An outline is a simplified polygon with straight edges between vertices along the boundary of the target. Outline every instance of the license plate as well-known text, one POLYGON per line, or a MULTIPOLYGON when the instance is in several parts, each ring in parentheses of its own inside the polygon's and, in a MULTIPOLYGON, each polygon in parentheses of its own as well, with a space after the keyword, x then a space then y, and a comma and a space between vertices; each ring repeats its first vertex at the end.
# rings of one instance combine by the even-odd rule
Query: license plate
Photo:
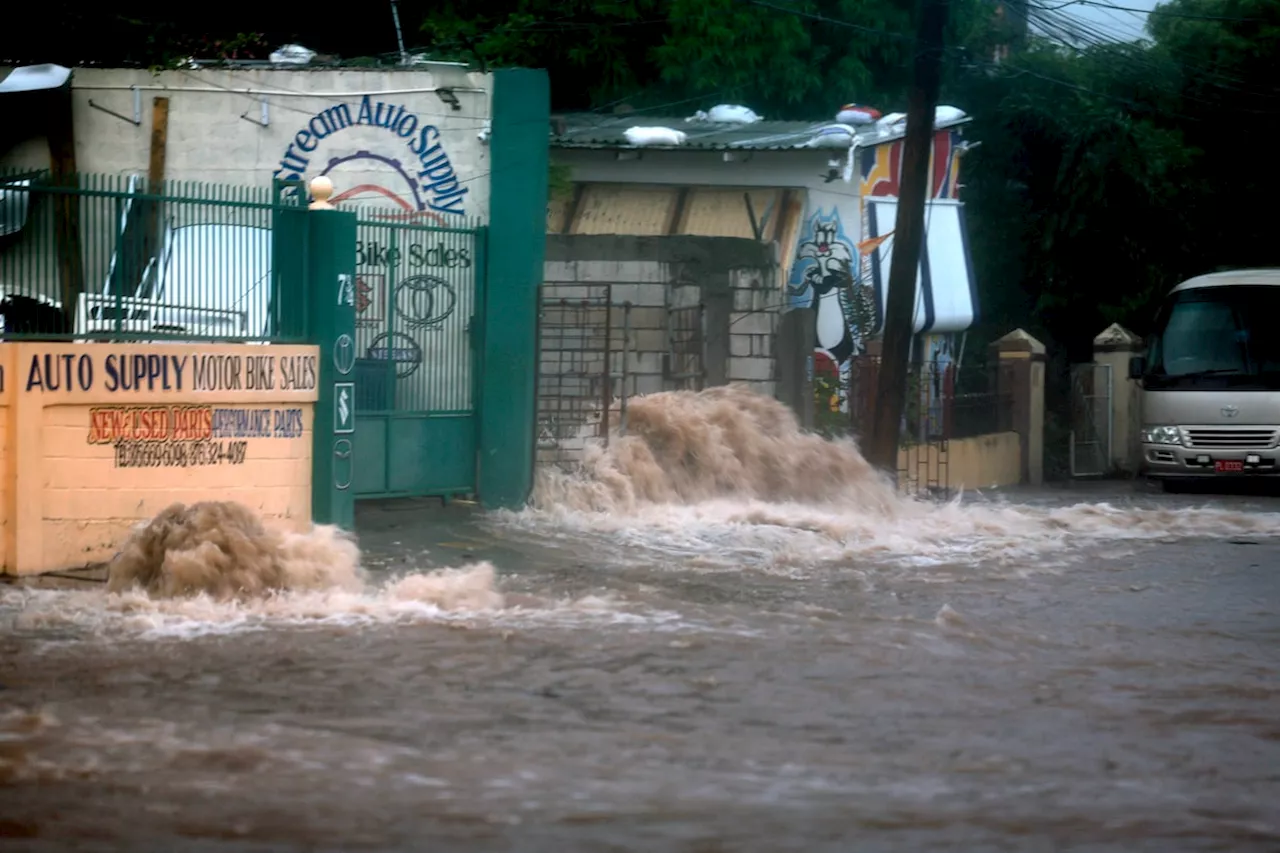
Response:
POLYGON ((1244 468, 1243 462, 1232 460, 1217 460, 1215 463, 1215 471, 1220 472, 1242 472, 1244 468))

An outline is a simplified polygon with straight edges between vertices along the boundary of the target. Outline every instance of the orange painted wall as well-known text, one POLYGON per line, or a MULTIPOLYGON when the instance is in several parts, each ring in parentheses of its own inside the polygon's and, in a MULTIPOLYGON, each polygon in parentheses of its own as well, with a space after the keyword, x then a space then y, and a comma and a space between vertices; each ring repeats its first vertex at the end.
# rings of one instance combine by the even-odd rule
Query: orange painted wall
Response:
POLYGON ((212 499, 237 500, 258 511, 267 521, 300 527, 310 523, 312 422, 317 395, 318 349, 311 346, 66 344, 0 343, 0 505, 3 509, 1 558, 5 573, 24 574, 77 567, 110 559, 134 523, 150 518, 170 503, 212 499))
POLYGON ((946 482, 952 490, 982 490, 1021 483, 1021 438, 1017 432, 1002 432, 948 440, 946 454, 942 454, 937 444, 918 445, 900 450, 898 459, 899 479, 902 490, 909 491, 922 485, 921 481, 946 482))
POLYGON ((13 538, 14 528, 12 510, 13 491, 11 482, 12 472, 10 463, 11 451, 9 444, 12 409, 11 405, 13 384, 9 379, 13 376, 12 363, 13 348, 8 345, 0 344, 0 567, 7 567, 9 563, 9 555, 13 553, 13 538))

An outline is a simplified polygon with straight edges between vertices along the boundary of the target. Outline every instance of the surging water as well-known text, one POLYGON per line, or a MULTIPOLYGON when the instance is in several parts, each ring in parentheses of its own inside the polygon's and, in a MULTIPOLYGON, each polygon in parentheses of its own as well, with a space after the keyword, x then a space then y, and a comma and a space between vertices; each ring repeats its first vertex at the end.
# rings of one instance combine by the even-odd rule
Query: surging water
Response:
POLYGON ((238 503, 209 501, 186 506, 176 503, 134 530, 108 568, 108 590, 117 594, 137 588, 156 598, 169 598, 205 595, 218 600, 259 598, 268 593, 309 590, 358 590, 363 586, 358 549, 353 540, 333 526, 318 526, 304 534, 268 529, 252 511, 238 503))
POLYGON ((851 440, 827 440, 803 431, 785 405, 736 385, 699 392, 667 392, 636 398, 629 405, 627 433, 604 446, 589 444, 580 470, 570 473, 542 470, 529 511, 501 515, 504 523, 535 533, 551 531, 697 560, 697 567, 731 569, 752 566, 794 574, 823 564, 877 561, 909 566, 956 562, 1014 564, 1021 570, 1058 566, 1089 546, 1107 542, 1247 534, 1270 535, 1276 531, 1273 515, 1229 510, 1199 509, 1159 510, 1096 504, 1041 509, 1001 502, 967 500, 964 494, 944 505, 903 497, 867 463, 851 440))
POLYGON ((541 471, 532 504, 542 510, 628 513, 656 505, 690 505, 725 497, 740 501, 838 503, 878 517, 901 509, 891 484, 871 467, 851 440, 829 440, 801 430, 792 412, 781 403, 740 386, 724 386, 701 391, 664 392, 635 398, 629 405, 627 435, 614 438, 607 448, 589 443, 581 471, 569 476, 549 469, 541 471))
POLYGON ((517 532, 515 551, 469 527, 457 537, 408 514, 355 542, 329 528, 274 534, 243 510, 224 505, 173 509, 138 530, 113 567, 114 592, 0 588, 0 784, 8 783, 0 836, 22 835, 33 852, 97 844, 114 849, 416 850, 427 836, 449 849, 914 850, 1019 850, 1063 845, 1096 850, 1274 849, 1280 830, 1273 793, 1280 740, 1275 720, 1276 544, 1230 548, 1224 534, 1271 534, 1270 515, 1208 510, 1146 510, 1097 504, 1055 508, 961 500, 941 506, 898 498, 851 445, 803 435, 780 406, 733 388, 699 395, 663 394, 632 401, 632 430, 573 476, 543 477, 532 507, 485 521, 517 532), (1135 539, 1132 556, 1082 560, 1082 546, 1135 539), (1212 540, 1145 549, 1135 543, 1186 536, 1212 540), (1030 577, 1052 559, 1071 570, 1030 577))
MULTIPOLYGON (((1274 515, 1219 509, 1145 509, 1098 504, 1043 508, 960 498, 942 505, 903 497, 867 463, 851 440, 827 440, 802 430, 786 406, 737 385, 698 392, 665 392, 631 400, 627 434, 588 448, 581 468, 571 473, 543 469, 527 510, 492 514, 493 524, 582 556, 589 571, 614 565, 706 573, 756 570, 796 578, 842 571, 892 573, 925 582, 948 582, 972 573, 1018 575, 1060 568, 1104 543, 1154 541, 1191 537, 1274 534, 1274 515), (930 573, 941 564, 952 571, 930 573)), ((171 507, 135 531, 111 565, 108 593, 0 589, 0 608, 11 612, 17 627, 57 629, 64 626, 162 636, 222 632, 291 624, 337 624, 470 619, 674 623, 675 613, 647 602, 634 606, 594 594, 568 600, 503 592, 493 564, 483 562, 430 571, 409 570, 394 577, 366 573, 356 541, 334 528, 319 525, 304 533, 272 531, 248 510, 231 503, 171 507)))
POLYGON ((107 592, 0 588, 0 608, 15 613, 11 625, 19 631, 47 631, 66 628, 161 637, 233 632, 274 625, 388 623, 425 620, 452 621, 479 614, 522 621, 627 621, 629 616, 598 596, 563 602, 539 596, 507 594, 500 590, 494 565, 487 561, 428 571, 412 571, 388 578, 374 578, 361 567, 361 553, 353 538, 334 526, 318 525, 303 533, 270 529, 245 506, 229 502, 203 502, 191 505, 173 504, 148 522, 137 526, 108 567, 107 592))

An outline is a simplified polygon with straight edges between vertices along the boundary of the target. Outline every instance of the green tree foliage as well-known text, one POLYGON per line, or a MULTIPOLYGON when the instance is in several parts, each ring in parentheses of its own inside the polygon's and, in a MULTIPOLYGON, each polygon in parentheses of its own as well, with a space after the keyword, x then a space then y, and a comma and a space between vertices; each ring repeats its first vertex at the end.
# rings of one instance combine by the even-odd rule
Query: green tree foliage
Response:
POLYGON ((1180 129, 1197 157, 1200 194, 1183 197, 1182 204, 1197 208, 1197 226, 1203 245, 1216 256, 1202 261, 1207 265, 1280 265, 1272 235, 1276 215, 1273 208, 1278 181, 1271 166, 1280 123, 1280 0, 1173 0, 1151 16, 1149 28, 1157 43, 1151 52, 1173 71, 1168 82, 1175 101, 1161 121, 1180 129))
POLYGON ((987 330, 993 335, 1024 324, 1084 361, 1093 335, 1114 320, 1145 333, 1157 299, 1182 278, 1223 267, 1276 264, 1265 191, 1275 186, 1264 147, 1275 137, 1279 89, 1272 65, 1279 49, 1276 0, 1171 0, 1150 18, 1154 43, 1103 44, 1077 49, 1037 42, 1001 65, 981 64, 955 83, 948 94, 975 116, 970 136, 983 142, 967 159, 964 175, 987 330))
POLYGON ((552 81, 553 100, 562 107, 587 109, 600 99, 654 86, 661 81, 657 69, 646 64, 646 56, 666 22, 656 15, 657 0, 451 0, 434 8, 416 38, 433 58, 473 63, 480 68, 514 65, 547 69, 552 81))
MULTIPOLYGON (((742 102, 770 118, 811 118, 830 115, 845 102, 881 104, 900 101, 911 71, 912 6, 893 0, 542 0, 453 0, 436 10, 423 26, 423 40, 434 56, 480 64, 520 64, 549 69, 555 108, 562 110, 597 108, 624 100, 638 109, 682 102, 742 102)), ((958 40, 979 29, 977 22, 989 15, 992 0, 955 0, 953 31, 958 40)))

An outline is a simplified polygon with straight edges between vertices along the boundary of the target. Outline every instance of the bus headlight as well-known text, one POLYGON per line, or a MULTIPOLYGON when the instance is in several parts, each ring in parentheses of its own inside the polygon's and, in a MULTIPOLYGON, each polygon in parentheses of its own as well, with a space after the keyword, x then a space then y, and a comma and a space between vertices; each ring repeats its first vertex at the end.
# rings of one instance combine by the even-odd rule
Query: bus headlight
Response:
POLYGON ((1180 431, 1176 426, 1153 426, 1142 429, 1142 439, 1144 443, 1153 444, 1176 445, 1183 445, 1180 431))

